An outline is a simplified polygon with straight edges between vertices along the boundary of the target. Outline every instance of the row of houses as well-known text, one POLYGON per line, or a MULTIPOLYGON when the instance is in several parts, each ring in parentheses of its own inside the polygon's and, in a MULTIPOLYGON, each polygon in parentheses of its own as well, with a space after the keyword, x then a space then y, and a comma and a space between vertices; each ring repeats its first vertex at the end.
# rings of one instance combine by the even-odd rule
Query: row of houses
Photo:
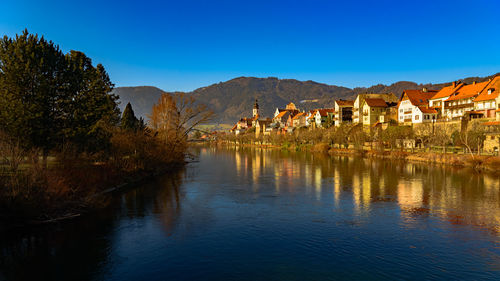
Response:
POLYGON ((301 127, 320 128, 334 126, 339 126, 344 123, 359 124, 367 126, 376 126, 390 123, 407 125, 421 123, 460 120, 464 118, 490 118, 490 125, 500 125, 500 75, 487 81, 469 84, 461 82, 454 82, 449 86, 445 87, 438 91, 424 88, 419 90, 404 90, 399 98, 392 93, 375 94, 369 93, 358 95, 355 100, 336 100, 333 108, 323 108, 306 111, 299 110, 294 103, 290 103, 284 108, 277 108, 272 118, 260 118, 258 101, 255 101, 252 118, 241 118, 230 131, 238 134, 250 129, 255 129, 256 134, 268 134, 273 131, 280 132, 289 132, 301 127))

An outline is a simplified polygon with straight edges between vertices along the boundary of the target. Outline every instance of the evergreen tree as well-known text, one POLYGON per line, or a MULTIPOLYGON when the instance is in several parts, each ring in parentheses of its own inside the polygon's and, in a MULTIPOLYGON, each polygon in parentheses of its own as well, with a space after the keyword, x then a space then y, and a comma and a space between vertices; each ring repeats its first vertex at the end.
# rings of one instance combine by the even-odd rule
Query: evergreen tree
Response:
POLYGON ((68 100, 70 110, 66 121, 65 132, 65 137, 73 143, 77 145, 80 150, 93 151, 106 149, 109 137, 106 128, 118 124, 120 112, 116 102, 118 96, 109 94, 114 86, 111 82, 103 66, 99 64, 94 68, 91 59, 87 57, 84 53, 76 51, 71 51, 66 57, 68 68, 67 74, 68 88, 68 100))
POLYGON ((90 58, 81 52, 73 51, 66 55, 61 52, 58 46, 52 42, 31 34, 25 29, 22 34, 12 38, 5 36, 0 40, 0 130, 11 137, 22 141, 24 149, 41 148, 46 156, 49 150, 62 143, 68 141, 77 145, 80 150, 98 150, 105 149, 109 139, 107 127, 116 125, 119 120, 120 114, 116 101, 118 97, 110 94, 113 87, 108 75, 102 65, 93 66, 90 58))
POLYGON ((121 128, 125 130, 135 130, 139 129, 139 121, 136 117, 133 110, 131 105, 129 101, 124 110, 121 121, 121 128))
POLYGON ((45 156, 49 149, 53 148, 60 139, 61 121, 64 117, 64 70, 66 66, 64 55, 54 43, 36 35, 29 34, 25 29, 22 34, 13 39, 4 36, 0 42, 0 128, 7 134, 22 141, 23 146, 27 149, 35 147, 43 149, 45 156))

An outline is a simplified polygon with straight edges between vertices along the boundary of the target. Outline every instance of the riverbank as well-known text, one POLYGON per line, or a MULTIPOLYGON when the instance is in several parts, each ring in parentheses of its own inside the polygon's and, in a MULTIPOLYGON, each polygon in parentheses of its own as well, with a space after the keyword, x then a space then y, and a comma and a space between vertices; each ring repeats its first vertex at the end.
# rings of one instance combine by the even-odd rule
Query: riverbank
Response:
POLYGON ((51 209, 39 210, 37 215, 29 214, 24 213, 31 210, 25 209, 20 209, 18 213, 3 213, 0 217, 0 232, 22 227, 26 227, 56 223, 63 221, 71 220, 105 208, 110 204, 115 194, 123 192, 148 182, 162 175, 168 175, 179 171, 185 167, 186 162, 182 163, 173 163, 151 171, 140 171, 136 173, 130 173, 126 175, 121 175, 122 180, 111 185, 103 186, 98 190, 93 193, 80 198, 76 198, 59 206, 54 206, 51 209))
POLYGON ((418 151, 414 152, 401 150, 381 150, 366 148, 359 149, 349 148, 335 148, 326 143, 321 143, 314 145, 302 145, 298 146, 292 145, 283 145, 281 146, 268 144, 250 143, 234 143, 218 142, 217 145, 233 145, 244 147, 254 147, 280 149, 291 151, 307 151, 315 153, 321 153, 339 156, 348 156, 380 159, 404 161, 419 163, 424 163, 444 165, 458 167, 471 168, 477 171, 483 171, 500 172, 500 156, 491 156, 451 153, 427 152, 418 151))

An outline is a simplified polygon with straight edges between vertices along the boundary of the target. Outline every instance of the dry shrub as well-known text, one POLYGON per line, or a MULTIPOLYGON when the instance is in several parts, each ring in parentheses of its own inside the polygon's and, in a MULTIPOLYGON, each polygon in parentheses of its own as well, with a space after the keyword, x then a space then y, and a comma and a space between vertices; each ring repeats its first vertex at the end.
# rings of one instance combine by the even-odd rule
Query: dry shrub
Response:
POLYGON ((320 143, 312 146, 311 151, 314 152, 324 153, 328 153, 330 146, 326 143, 320 143))
POLYGON ((474 169, 481 169, 479 168, 483 165, 484 159, 485 158, 473 156, 467 156, 469 157, 465 158, 465 163, 466 165, 471 167, 474 169))
POLYGON ((407 158, 409 154, 409 153, 402 151, 393 151, 391 155, 393 159, 403 160, 407 158))

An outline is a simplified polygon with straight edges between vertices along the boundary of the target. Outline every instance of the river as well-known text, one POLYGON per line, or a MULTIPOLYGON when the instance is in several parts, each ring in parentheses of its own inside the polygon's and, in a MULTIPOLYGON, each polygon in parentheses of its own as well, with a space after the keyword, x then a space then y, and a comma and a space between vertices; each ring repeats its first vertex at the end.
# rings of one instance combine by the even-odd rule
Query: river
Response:
POLYGON ((199 160, 177 173, 166 175, 116 196, 107 208, 68 222, 0 234, 0 280, 294 280, 418 280, 427 279, 500 280, 500 181, 498 176, 447 167, 311 154, 303 152, 287 152, 274 149, 198 147, 193 149, 199 160))

